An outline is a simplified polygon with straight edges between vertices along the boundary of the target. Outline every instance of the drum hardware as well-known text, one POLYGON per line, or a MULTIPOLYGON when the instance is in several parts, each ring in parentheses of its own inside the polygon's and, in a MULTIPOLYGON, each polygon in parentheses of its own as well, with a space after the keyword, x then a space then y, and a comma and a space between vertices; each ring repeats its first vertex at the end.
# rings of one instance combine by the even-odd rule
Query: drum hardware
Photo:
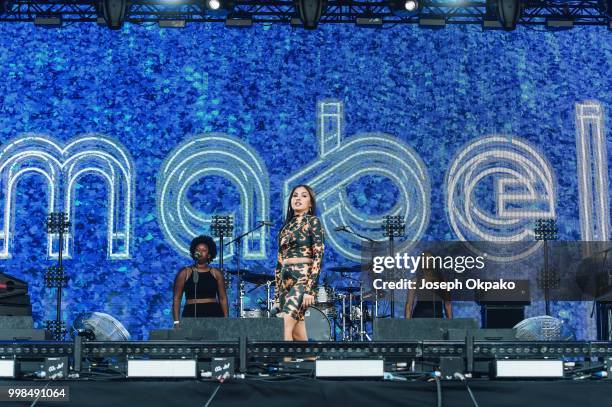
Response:
POLYGON ((353 266, 340 266, 327 268, 328 271, 336 273, 359 273, 363 270, 361 265, 355 265, 353 266))
MULTIPOLYGON (((244 285, 242 275, 240 267, 240 263, 242 240, 245 237, 259 229, 265 226, 271 225, 271 223, 267 221, 258 221, 256 226, 253 228, 236 237, 225 245, 226 247, 236 242, 235 260, 236 258, 236 273, 238 277, 238 289, 239 294, 237 315, 240 317, 243 317, 244 305, 244 296, 245 298, 244 285)), ((221 251, 223 252, 225 246, 221 245, 221 251)))
POLYGON ((316 287, 315 294, 315 305, 322 304, 329 305, 333 304, 334 296, 334 290, 332 287, 325 285, 320 285, 316 287))
POLYGON ((256 309, 244 309, 243 312, 243 317, 246 318, 262 318, 264 315, 264 310, 263 310, 259 308, 254 308, 256 309))
POLYGON ((267 281, 266 284, 266 314, 269 319, 271 317, 270 310, 272 309, 271 288, 271 287, 274 283, 274 281, 267 281))

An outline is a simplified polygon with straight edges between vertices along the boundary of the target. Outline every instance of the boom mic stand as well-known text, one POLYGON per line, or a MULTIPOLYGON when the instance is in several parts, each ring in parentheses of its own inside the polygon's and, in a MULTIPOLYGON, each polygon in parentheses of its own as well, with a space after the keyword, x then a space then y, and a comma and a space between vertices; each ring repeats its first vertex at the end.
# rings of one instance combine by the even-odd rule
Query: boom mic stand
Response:
POLYGON ((244 317, 244 300, 245 294, 244 287, 244 283, 242 280, 242 275, 240 267, 241 247, 242 239, 252 233, 266 225, 270 225, 270 222, 266 221, 258 221, 257 223, 258 225, 252 229, 238 236, 231 241, 226 244, 226 247, 234 243, 237 243, 236 258, 236 262, 238 281, 238 290, 239 300, 238 304, 237 317, 242 318, 244 317))

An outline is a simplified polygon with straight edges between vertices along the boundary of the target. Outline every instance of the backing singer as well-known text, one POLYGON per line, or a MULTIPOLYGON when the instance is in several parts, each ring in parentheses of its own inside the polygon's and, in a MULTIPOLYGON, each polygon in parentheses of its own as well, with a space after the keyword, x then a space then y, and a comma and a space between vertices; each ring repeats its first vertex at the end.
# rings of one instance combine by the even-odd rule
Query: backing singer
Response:
POLYGON ((182 313, 182 317, 228 317, 228 305, 223 274, 217 269, 210 267, 209 263, 217 256, 216 242, 209 236, 201 236, 193 239, 190 245, 190 253, 196 265, 181 269, 175 278, 174 285, 173 308, 174 328, 180 327, 179 311, 183 293, 186 297, 186 304, 182 313))

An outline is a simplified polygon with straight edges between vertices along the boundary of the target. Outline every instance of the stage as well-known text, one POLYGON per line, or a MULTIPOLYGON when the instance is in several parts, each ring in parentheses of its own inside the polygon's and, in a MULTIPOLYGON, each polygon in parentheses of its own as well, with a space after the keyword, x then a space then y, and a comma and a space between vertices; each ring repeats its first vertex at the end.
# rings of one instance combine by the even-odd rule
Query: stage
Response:
MULTIPOLYGON (((36 406, 57 405, 93 407, 122 406, 173 407, 203 407, 218 386, 218 391, 208 406, 212 407, 235 406, 297 407, 304 406, 332 406, 355 407, 390 406, 436 406, 436 382, 408 382, 324 380, 300 378, 260 378, 234 379, 221 384, 210 381, 136 381, 118 380, 102 381, 60 381, 53 384, 70 386, 70 403, 37 402, 36 406)), ((519 406, 590 407, 600 406, 612 393, 612 381, 582 382, 569 380, 547 381, 496 381, 474 380, 469 383, 479 406, 514 407, 519 406)), ((442 405, 446 407, 472 407, 473 404, 463 383, 441 381, 442 405)), ((4 381, 1 386, 45 385, 45 381, 4 381)), ((11 404, 5 402, 0 405, 31 405, 26 402, 11 404)))

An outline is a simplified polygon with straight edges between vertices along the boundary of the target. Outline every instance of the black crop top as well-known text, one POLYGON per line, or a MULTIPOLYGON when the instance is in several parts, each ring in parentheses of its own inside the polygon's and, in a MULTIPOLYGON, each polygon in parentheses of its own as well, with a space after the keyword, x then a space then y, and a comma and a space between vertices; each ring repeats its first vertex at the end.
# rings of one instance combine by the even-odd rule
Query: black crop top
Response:
POLYGON ((218 291, 217 281, 210 271, 206 272, 197 272, 194 268, 192 273, 185 283, 184 290, 187 300, 195 299, 197 294, 197 299, 217 299, 218 291), (199 275, 198 283, 196 285, 193 280, 194 273, 198 273, 199 275))

